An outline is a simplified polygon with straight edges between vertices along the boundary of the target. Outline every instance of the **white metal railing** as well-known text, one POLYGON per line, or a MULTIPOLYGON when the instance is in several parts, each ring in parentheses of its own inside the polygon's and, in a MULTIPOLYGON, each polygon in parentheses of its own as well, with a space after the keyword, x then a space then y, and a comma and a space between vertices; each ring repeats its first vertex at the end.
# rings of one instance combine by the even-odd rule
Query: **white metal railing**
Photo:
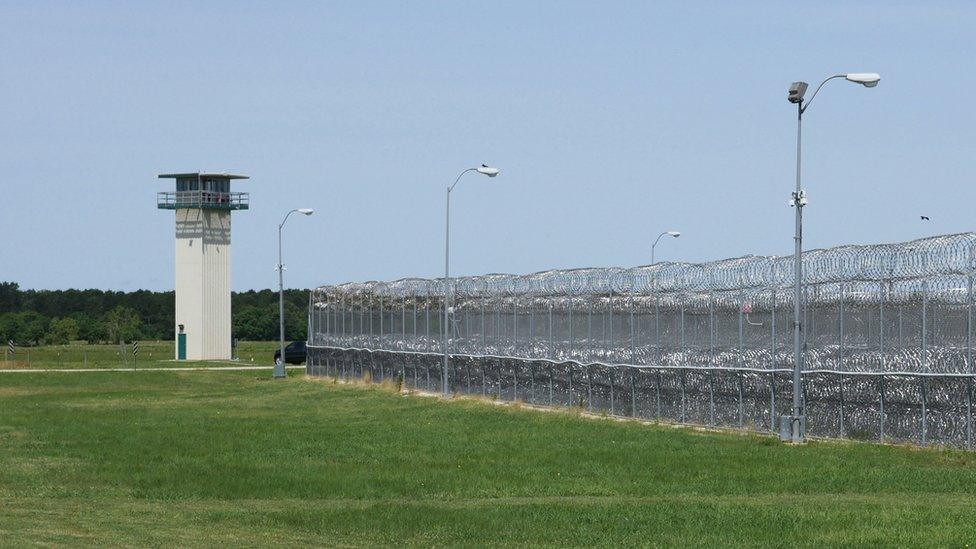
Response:
POLYGON ((249 193, 243 192, 219 192, 195 190, 197 191, 167 191, 157 193, 157 207, 166 209, 185 208, 241 209, 249 209, 249 193))

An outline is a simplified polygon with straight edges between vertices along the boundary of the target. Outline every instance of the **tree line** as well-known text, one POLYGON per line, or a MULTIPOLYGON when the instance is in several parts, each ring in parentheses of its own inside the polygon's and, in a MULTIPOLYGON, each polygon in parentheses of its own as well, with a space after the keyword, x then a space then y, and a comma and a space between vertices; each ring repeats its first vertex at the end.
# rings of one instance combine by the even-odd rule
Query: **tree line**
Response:
MULTIPOLYGON (((22 290, 15 282, 0 282, 0 342, 13 341, 18 345, 60 344, 81 340, 91 343, 112 343, 142 339, 173 339, 175 335, 175 292, 154 292, 146 290, 127 292, 90 289, 84 290, 22 290)), ((279 335, 278 292, 269 289, 257 291, 231 292, 233 337, 244 340, 277 340, 279 335)), ((307 335, 308 290, 294 289, 285 291, 286 339, 305 340, 307 335)))

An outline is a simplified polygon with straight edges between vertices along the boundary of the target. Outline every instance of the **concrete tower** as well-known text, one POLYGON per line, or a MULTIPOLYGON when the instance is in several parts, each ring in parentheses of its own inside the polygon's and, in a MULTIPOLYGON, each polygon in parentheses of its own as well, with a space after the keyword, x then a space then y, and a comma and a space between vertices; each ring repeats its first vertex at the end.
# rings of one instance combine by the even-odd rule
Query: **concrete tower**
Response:
POLYGON ((249 193, 230 192, 230 180, 247 179, 247 176, 222 173, 179 173, 175 174, 160 174, 158 178, 176 179, 176 190, 157 193, 157 208, 175 210, 175 308, 176 360, 215 360, 231 358, 231 303, 230 280, 231 250, 231 211, 249 209, 249 193))

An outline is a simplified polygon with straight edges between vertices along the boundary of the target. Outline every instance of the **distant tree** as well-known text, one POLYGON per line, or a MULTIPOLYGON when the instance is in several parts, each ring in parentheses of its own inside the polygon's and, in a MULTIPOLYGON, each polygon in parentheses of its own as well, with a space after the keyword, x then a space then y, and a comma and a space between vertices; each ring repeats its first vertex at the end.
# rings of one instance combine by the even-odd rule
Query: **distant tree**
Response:
POLYGON ((0 314, 0 332, 4 341, 11 340, 20 346, 34 345, 42 342, 48 331, 49 322, 47 318, 33 311, 27 311, 18 313, 6 313, 0 314))
MULTIPOLYGON (((308 321, 307 312, 307 303, 302 303, 301 307, 293 302, 285 302, 285 336, 286 340, 307 340, 307 325, 308 321)), ((273 339, 277 339, 278 331, 273 339)))
POLYGON ((0 282, 0 313, 7 312, 19 312, 20 297, 19 286, 17 283, 11 282, 0 282))
POLYGON ((233 327, 234 337, 245 340, 257 341, 262 340, 272 340, 277 339, 278 324, 277 319, 277 307, 266 306, 262 307, 251 305, 234 312, 233 327))
MULTIPOLYGON (((116 341, 123 336, 127 341, 134 338, 173 339, 175 330, 175 292, 154 292, 143 290, 124 292, 92 289, 46 290, 22 290, 15 282, 0 282, 0 334, 10 334, 3 337, 20 341, 38 341, 48 334, 47 318, 74 318, 78 327, 78 337, 87 341, 116 341), (135 314, 136 324, 131 315, 121 318, 116 313, 120 307, 135 314), (41 317, 24 317, 19 315, 29 312, 35 313, 41 317), (14 317, 5 317, 4 313, 14 313, 14 317)), ((276 340, 278 336, 278 292, 268 289, 231 293, 234 337, 253 340, 276 340)), ((291 289, 284 292, 286 311, 286 336, 291 339, 305 338, 309 290, 291 289)))
POLYGON ((82 314, 76 314, 74 318, 78 326, 78 338, 88 343, 94 344, 108 341, 108 334, 103 322, 90 316, 82 314))
POLYGON ((18 340, 21 328, 21 317, 20 313, 8 312, 0 313, 0 343, 6 344, 7 341, 18 340))
POLYGON ((67 344, 79 338, 79 327, 77 321, 72 318, 68 317, 56 319, 52 321, 45 341, 50 344, 67 344))
POLYGON ((117 306, 106 315, 103 321, 109 342, 115 343, 123 341, 133 341, 141 337, 140 329, 141 325, 141 321, 137 312, 133 309, 122 306, 117 306))

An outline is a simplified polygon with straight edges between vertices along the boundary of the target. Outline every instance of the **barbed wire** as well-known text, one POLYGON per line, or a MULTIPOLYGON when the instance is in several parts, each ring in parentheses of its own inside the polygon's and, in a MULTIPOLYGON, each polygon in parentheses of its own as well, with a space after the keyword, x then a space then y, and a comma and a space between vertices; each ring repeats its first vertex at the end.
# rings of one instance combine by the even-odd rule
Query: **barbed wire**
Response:
MULTIPOLYGON (((793 256, 756 256, 752 255, 703 263, 666 262, 629 268, 588 268, 543 271, 524 275, 497 273, 451 279, 454 296, 481 298, 527 296, 567 297, 595 295, 637 295, 657 293, 719 292, 790 287, 793 283, 793 256)), ((804 285, 824 285, 834 283, 875 282, 901 283, 924 279, 971 274, 976 268, 976 232, 931 237, 902 243, 844 246, 806 251, 803 255, 804 285)), ((392 281, 353 282, 318 287, 315 291, 318 296, 323 294, 395 299, 436 297, 445 295, 443 279, 406 278, 392 281)), ((932 282, 938 287, 946 283, 932 282)))

